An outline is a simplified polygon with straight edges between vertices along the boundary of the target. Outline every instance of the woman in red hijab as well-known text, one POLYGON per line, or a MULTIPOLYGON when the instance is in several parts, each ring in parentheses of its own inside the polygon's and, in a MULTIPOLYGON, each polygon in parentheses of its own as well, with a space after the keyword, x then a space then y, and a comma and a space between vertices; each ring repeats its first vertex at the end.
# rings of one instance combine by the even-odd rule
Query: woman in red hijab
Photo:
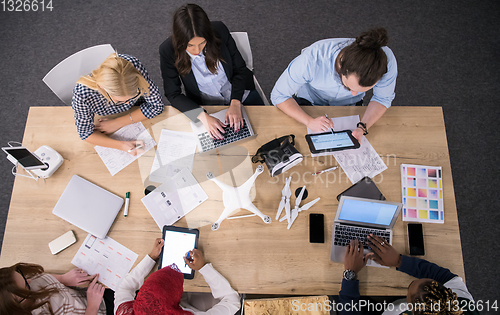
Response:
POLYGON ((207 294, 183 294, 183 287, 184 277, 175 264, 161 269, 153 273, 144 281, 146 277, 155 265, 164 244, 162 238, 157 238, 151 253, 144 258, 124 279, 115 293, 115 315, 167 314, 175 315, 186 314, 208 314, 221 314, 233 315, 240 307, 240 297, 223 276, 214 269, 210 263, 205 263, 203 253, 197 249, 190 251, 190 260, 184 258, 187 265, 192 269, 200 272, 211 289, 213 295, 208 298, 207 294), (141 288, 135 299, 135 291, 141 288))

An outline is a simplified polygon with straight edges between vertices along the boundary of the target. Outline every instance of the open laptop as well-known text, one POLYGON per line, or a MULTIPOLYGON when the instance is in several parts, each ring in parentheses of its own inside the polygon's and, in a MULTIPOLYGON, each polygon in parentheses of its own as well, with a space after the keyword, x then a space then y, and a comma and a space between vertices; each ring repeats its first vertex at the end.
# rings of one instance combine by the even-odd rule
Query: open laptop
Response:
POLYGON ((108 231, 114 221, 124 202, 123 198, 113 194, 90 182, 74 174, 54 208, 52 213, 61 218, 95 236, 102 239, 106 237, 108 231))
MULTIPOLYGON (((214 140, 207 131, 201 121, 197 123, 191 122, 191 126, 194 133, 197 134, 199 152, 206 152, 218 148, 227 144, 236 142, 245 139, 247 139, 256 135, 253 130, 245 110, 245 106, 241 106, 242 114, 244 125, 238 132, 234 132, 234 128, 231 128, 229 124, 224 128, 225 133, 223 134, 224 138, 223 140, 214 140)), ((224 123, 225 119, 225 114, 227 109, 211 114, 210 115, 218 119, 224 123)))
MULTIPOLYGON (((385 239, 388 243, 392 245, 392 231, 401 210, 403 204, 392 202, 346 196, 341 196, 333 226, 331 252, 331 260, 335 262, 343 263, 347 246, 351 239, 357 238, 363 243, 365 255, 371 251, 368 246, 369 243, 365 237, 370 234, 377 235, 385 239)), ((381 266, 370 259, 366 265, 377 266, 381 266)))

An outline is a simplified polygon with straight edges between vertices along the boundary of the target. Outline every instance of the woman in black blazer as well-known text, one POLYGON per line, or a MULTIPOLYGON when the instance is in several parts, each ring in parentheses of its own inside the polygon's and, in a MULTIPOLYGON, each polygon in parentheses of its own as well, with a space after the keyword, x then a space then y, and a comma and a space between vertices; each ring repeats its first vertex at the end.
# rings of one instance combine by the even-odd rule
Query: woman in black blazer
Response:
POLYGON ((185 114, 193 121, 200 120, 213 138, 223 139, 224 127, 228 124, 237 131, 244 125, 240 106, 249 104, 254 105, 263 105, 263 101, 255 89, 253 74, 247 67, 227 27, 221 22, 210 22, 202 8, 194 4, 187 4, 178 9, 174 14, 173 35, 163 42, 159 47, 161 69, 164 85, 165 94, 172 106, 185 114), (200 105, 230 105, 226 114, 224 123, 206 113, 200 105), (182 94, 181 87, 181 80, 184 87, 186 95, 182 94))

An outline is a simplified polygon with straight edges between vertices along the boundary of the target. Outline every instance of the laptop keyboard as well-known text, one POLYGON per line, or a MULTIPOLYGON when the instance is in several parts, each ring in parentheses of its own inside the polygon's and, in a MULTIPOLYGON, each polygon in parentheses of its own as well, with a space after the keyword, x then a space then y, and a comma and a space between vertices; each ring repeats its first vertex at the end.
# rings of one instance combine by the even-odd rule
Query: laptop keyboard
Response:
POLYGON ((347 225, 336 225, 335 230, 334 245, 343 246, 347 246, 350 242, 352 240, 357 238, 363 245, 364 248, 369 249, 369 243, 365 237, 371 234, 379 236, 384 239, 388 243, 390 243, 390 232, 385 230, 375 229, 366 228, 347 225))
POLYGON ((215 140, 210 136, 208 132, 203 133, 198 135, 201 145, 203 151, 206 151, 214 149, 230 143, 235 142, 240 140, 251 136, 250 132, 248 128, 245 120, 243 120, 243 126, 238 132, 234 132, 234 128, 231 128, 228 124, 224 129, 225 133, 223 134, 224 140, 215 140))

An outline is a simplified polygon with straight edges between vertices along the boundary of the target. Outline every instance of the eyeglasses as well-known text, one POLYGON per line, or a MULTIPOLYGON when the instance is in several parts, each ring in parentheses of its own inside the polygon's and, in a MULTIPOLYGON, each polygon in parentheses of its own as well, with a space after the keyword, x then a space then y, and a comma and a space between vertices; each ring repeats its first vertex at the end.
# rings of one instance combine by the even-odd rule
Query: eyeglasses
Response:
MULTIPOLYGON (((23 278, 25 282, 25 288, 28 288, 26 289, 31 290, 30 286, 25 276, 19 267, 16 267, 16 272, 18 272, 23 278)), ((21 303, 27 298, 23 298, 18 302, 21 303)))
POLYGON ((117 106, 118 105, 122 105, 127 103, 131 101, 136 99, 141 96, 141 92, 139 88, 138 91, 137 95, 125 101, 115 102, 114 101, 111 97, 106 90, 103 89, 109 99, 113 105, 117 106))

